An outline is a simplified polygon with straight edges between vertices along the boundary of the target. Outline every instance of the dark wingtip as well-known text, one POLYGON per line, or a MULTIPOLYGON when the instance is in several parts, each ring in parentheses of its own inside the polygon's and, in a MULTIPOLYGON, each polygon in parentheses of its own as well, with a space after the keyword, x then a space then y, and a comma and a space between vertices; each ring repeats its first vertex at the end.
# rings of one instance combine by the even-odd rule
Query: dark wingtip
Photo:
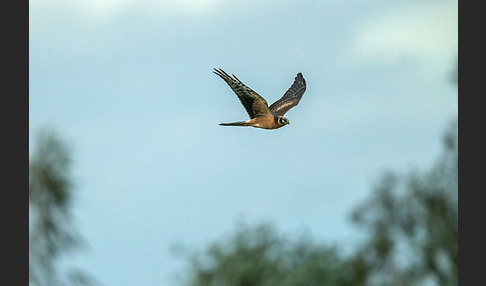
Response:
POLYGON ((225 79, 224 76, 225 76, 225 72, 220 68, 219 69, 215 68, 214 67, 213 73, 217 75, 223 79, 225 79))
POLYGON ((306 84, 306 82, 301 72, 299 72, 296 77, 296 80, 302 82, 305 86, 306 84))
POLYGON ((218 69, 214 68, 213 74, 214 73, 218 75, 224 79, 226 77, 232 78, 225 72, 225 71, 220 68, 218 69))

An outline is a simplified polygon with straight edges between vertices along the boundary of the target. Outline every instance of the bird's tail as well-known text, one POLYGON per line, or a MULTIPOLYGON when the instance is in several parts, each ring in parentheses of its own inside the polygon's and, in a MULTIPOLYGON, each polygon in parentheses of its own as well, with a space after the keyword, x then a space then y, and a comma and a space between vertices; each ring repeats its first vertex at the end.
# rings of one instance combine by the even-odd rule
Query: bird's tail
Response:
POLYGON ((238 121, 240 122, 225 123, 221 123, 218 125, 225 126, 249 126, 247 122, 245 121, 238 121))

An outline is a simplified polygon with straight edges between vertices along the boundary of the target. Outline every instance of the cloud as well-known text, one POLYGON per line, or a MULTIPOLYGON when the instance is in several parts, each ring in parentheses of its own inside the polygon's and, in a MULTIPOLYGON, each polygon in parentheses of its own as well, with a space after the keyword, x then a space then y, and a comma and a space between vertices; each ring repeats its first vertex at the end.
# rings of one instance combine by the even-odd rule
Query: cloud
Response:
POLYGON ((221 0, 146 0, 142 1, 130 0, 94 0, 74 1, 52 0, 29 0, 30 20, 35 20, 52 16, 51 11, 61 11, 75 12, 83 20, 92 21, 96 23, 103 22, 109 22, 115 18, 122 16, 131 11, 142 11, 143 14, 154 17, 171 15, 176 14, 186 14, 190 16, 199 15, 203 15, 213 10, 221 0))
POLYGON ((359 26, 355 36, 355 41, 352 47, 352 54, 354 59, 361 63, 378 62, 388 65, 396 64, 411 59, 433 66, 451 62, 458 49, 458 9, 457 0, 426 1, 419 4, 415 3, 398 11, 391 11, 367 20, 359 26))

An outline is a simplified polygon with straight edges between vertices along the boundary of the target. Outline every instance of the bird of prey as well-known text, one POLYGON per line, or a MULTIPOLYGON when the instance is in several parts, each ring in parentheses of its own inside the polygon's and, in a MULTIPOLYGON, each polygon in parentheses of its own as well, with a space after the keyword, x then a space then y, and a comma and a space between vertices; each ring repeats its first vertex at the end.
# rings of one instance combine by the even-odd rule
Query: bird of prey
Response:
POLYGON ((306 89, 306 82, 301 73, 298 73, 293 83, 283 96, 269 107, 265 99, 242 82, 234 75, 231 76, 221 69, 214 69, 214 73, 223 79, 231 88, 238 97, 248 114, 250 118, 249 120, 229 123, 221 123, 220 126, 248 126, 265 129, 276 129, 289 124, 289 120, 283 115, 299 103, 306 89))

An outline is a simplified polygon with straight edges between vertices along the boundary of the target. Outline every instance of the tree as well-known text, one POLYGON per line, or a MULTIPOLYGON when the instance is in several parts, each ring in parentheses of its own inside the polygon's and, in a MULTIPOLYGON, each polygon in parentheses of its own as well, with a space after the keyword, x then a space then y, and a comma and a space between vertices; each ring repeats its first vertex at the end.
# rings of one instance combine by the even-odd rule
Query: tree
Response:
POLYGON ((366 240, 357 252, 353 260, 362 266, 368 285, 423 285, 425 281, 439 285, 457 285, 458 281, 458 131, 457 122, 453 122, 449 127, 444 137, 444 150, 442 155, 430 170, 422 174, 415 172, 403 176, 390 172, 383 175, 373 194, 372 198, 360 205, 353 213, 353 221, 359 226, 365 229, 367 236, 366 240))
POLYGON ((52 130, 42 130, 39 134, 35 151, 31 157, 29 168, 29 284, 34 285, 90 285, 94 280, 80 270, 71 270, 65 277, 61 277, 58 272, 56 263, 62 255, 74 250, 80 245, 80 236, 72 225, 71 207, 73 202, 73 181, 70 173, 71 159, 68 148, 52 130))
MULTIPOLYGON (((458 285, 458 122, 457 117, 449 126, 443 138, 443 153, 428 172, 421 173, 414 171, 403 176, 389 171, 382 176, 370 199, 364 202, 353 211, 352 219, 356 225, 365 229, 366 239, 350 260, 360 278, 368 285, 424 285, 454 285, 458 285)), ((458 61, 450 77, 454 84, 458 85, 458 61)))
POLYGON ((203 253, 193 254, 190 259, 189 277, 184 283, 191 286, 228 285, 280 285, 285 286, 310 285, 357 285, 354 276, 353 269, 343 259, 335 248, 315 244, 308 236, 295 239, 291 239, 277 233, 273 226, 269 224, 261 224, 253 227, 240 225, 229 239, 218 241, 209 246, 203 253))

